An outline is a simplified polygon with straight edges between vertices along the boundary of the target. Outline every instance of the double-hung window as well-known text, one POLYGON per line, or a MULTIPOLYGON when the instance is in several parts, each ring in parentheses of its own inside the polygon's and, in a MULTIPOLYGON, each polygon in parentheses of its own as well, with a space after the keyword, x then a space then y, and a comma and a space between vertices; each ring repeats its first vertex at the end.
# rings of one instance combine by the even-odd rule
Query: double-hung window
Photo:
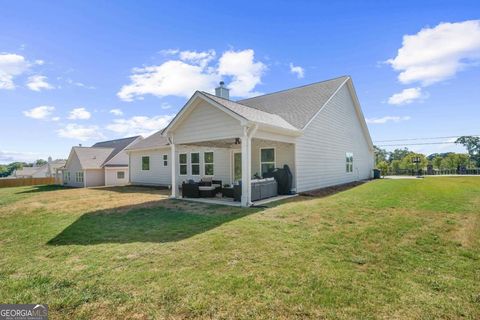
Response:
POLYGON ((70 173, 71 172, 68 171, 64 172, 64 182, 70 181, 70 173))
POLYGON ((347 152, 346 155, 346 172, 348 173, 352 173, 353 171, 353 153, 347 152))
POLYGON ((117 179, 125 179, 125 171, 117 171, 117 179))
POLYGON ((214 153, 212 152, 204 152, 204 175, 209 176, 213 176, 214 174, 214 153))
POLYGON ((142 170, 149 170, 150 168, 150 157, 148 156, 143 156, 142 159, 142 170))
POLYGON ((261 160, 260 158, 261 166, 261 173, 262 175, 271 171, 275 168, 275 149, 273 148, 261 148, 263 149, 260 149, 261 156, 260 154, 261 160))
POLYGON ((163 165, 164 167, 168 166, 168 156, 169 155, 165 154, 163 156, 163 165))
POLYGON ((187 175, 187 154, 185 153, 181 153, 183 154, 179 154, 179 174, 182 175, 187 175))
POLYGON ((75 181, 78 183, 83 183, 84 181, 84 173, 82 172, 76 172, 76 177, 75 181))
POLYGON ((200 175, 200 154, 198 153, 191 153, 191 174, 194 175, 200 175))

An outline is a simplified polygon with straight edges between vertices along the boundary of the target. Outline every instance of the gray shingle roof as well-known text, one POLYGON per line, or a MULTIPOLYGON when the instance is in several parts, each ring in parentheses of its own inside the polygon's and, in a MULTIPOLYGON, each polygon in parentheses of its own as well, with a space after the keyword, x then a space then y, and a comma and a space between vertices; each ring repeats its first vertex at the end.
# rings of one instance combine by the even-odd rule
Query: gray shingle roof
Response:
POLYGON ((261 110, 256 108, 252 108, 248 106, 210 94, 205 92, 201 92, 201 93, 230 110, 248 120, 253 121, 259 123, 270 125, 278 127, 285 129, 297 131, 298 129, 284 119, 279 115, 267 112, 261 110))
POLYGON ((169 145, 168 144, 168 139, 164 136, 162 136, 162 130, 161 130, 148 137, 144 139, 139 141, 128 148, 125 150, 134 150, 149 149, 156 148, 169 145))
POLYGON ((96 168, 100 169, 105 162, 110 158, 115 149, 113 148, 88 147, 87 147, 73 147, 74 151, 77 155, 81 165, 82 169, 92 169, 96 168))
POLYGON ((121 151, 123 150, 129 145, 141 136, 134 136, 132 137, 124 138, 120 139, 105 141, 95 143, 92 147, 93 148, 112 148, 113 152, 109 155, 105 161, 106 162, 108 161, 121 151))
POLYGON ((286 90, 255 97, 238 101, 237 103, 248 106, 255 109, 279 116, 298 129, 303 129, 306 125, 335 92, 349 77, 343 76, 341 77, 286 90))

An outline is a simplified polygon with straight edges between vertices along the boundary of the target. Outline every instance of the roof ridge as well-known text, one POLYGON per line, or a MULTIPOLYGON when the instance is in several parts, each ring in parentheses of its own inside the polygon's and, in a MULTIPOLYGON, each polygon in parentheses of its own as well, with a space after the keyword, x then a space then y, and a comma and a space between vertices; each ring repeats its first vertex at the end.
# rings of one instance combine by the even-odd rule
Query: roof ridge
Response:
POLYGON ((231 100, 221 97, 215 95, 204 91, 200 91, 200 92, 216 98, 218 98, 226 101, 235 103, 247 108, 262 112, 270 115, 279 117, 284 120, 286 121, 284 118, 277 114, 272 113, 249 106, 241 103, 240 102, 231 100))
POLYGON ((281 90, 265 94, 252 97, 235 101, 236 102, 242 104, 239 102, 266 96, 276 94, 283 92, 294 90, 306 87, 315 85, 326 82, 335 80, 346 77, 347 78, 352 78, 348 75, 344 75, 337 77, 312 83, 299 86, 291 88, 281 90))
POLYGON ((101 141, 94 143, 94 145, 96 144, 110 142, 114 141, 118 141, 130 139, 137 138, 141 136, 139 135, 135 135, 137 136, 125 137, 126 138, 113 139, 109 140, 101 141))

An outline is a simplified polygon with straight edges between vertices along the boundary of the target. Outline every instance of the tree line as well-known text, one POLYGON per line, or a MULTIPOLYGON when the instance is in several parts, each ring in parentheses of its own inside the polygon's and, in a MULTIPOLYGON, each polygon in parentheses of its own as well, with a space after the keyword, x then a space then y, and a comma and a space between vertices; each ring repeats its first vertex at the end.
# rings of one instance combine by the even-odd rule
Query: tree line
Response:
POLYGON ((464 145, 469 153, 457 153, 451 152, 430 154, 428 156, 408 150, 408 148, 402 148, 396 149, 390 152, 374 145, 376 168, 380 170, 384 176, 389 172, 397 173, 403 170, 416 170, 417 164, 413 162, 413 158, 419 158, 418 168, 425 170, 430 164, 433 169, 442 170, 457 170, 460 168, 470 169, 471 168, 480 168, 480 137, 468 136, 462 136, 455 141, 456 144, 464 145))
POLYGON ((0 177, 6 177, 12 175, 15 170, 21 169, 24 167, 35 167, 33 166, 39 167, 47 163, 47 161, 42 159, 39 159, 34 162, 30 163, 24 162, 13 162, 9 164, 3 165, 0 164, 0 177))

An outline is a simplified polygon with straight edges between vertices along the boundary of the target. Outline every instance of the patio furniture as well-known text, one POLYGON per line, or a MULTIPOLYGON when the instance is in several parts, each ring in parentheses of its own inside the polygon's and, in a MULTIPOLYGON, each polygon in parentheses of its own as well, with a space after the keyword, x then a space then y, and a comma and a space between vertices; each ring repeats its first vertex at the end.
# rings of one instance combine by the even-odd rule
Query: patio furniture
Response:
POLYGON ((217 193, 217 187, 213 185, 209 185, 211 186, 199 186, 198 188, 200 197, 205 198, 215 197, 217 193))
POLYGON ((283 195, 291 194, 291 191, 293 179, 292 174, 288 165, 284 165, 283 168, 276 168, 268 173, 264 173, 263 178, 269 178, 273 177, 277 182, 278 186, 278 194, 283 195))
MULTIPOLYGON (((251 180, 251 201, 256 201, 268 198, 278 196, 278 184, 274 178, 267 178, 265 179, 259 179, 251 180)), ((241 181, 240 184, 234 186, 234 201, 241 201, 241 181)))
POLYGON ((218 193, 222 191, 222 181, 220 180, 213 180, 213 178, 211 177, 203 177, 199 183, 199 185, 200 187, 205 186, 214 186, 215 188, 215 192, 218 193))
POLYGON ((233 198, 234 198, 234 187, 223 187, 222 190, 222 197, 233 198))
POLYGON ((199 198, 200 196, 199 188, 199 184, 194 182, 189 182, 187 183, 183 182, 182 185, 182 197, 187 198, 199 198))

